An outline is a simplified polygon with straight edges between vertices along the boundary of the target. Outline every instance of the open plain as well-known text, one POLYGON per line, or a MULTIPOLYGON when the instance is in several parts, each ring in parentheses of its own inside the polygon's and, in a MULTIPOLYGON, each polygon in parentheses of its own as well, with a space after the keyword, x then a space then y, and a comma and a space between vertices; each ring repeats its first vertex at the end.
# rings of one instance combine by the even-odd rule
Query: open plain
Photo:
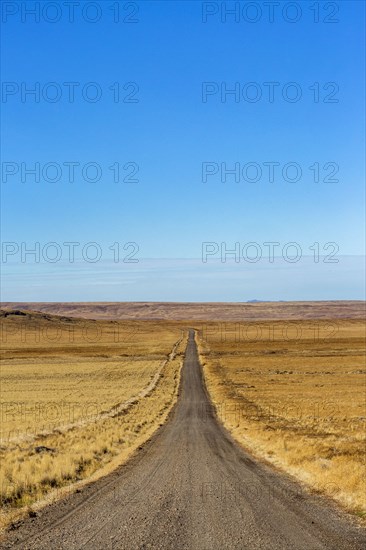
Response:
POLYGON ((282 319, 287 321, 302 319, 337 319, 342 318, 365 319, 365 302, 361 301, 267 302, 254 301, 252 302, 233 303, 211 302, 192 302, 188 303, 180 302, 31 302, 2 302, 1 307, 8 309, 35 310, 50 314, 93 319, 126 320, 173 320, 198 321, 235 321, 239 322, 282 319))
POLYGON ((109 471, 124 460, 144 441, 148 438, 165 418, 176 398, 185 343, 185 333, 178 327, 145 322, 115 322, 62 318, 34 312, 1 312, 1 347, 1 476, 2 526, 6 525, 43 498, 59 498, 67 487, 109 471))
MULTIPOLYGON (((232 549, 361 550, 366 542, 364 526, 365 422, 365 391, 363 303, 347 303, 344 307, 349 316, 329 316, 335 305, 320 304, 317 313, 302 304, 283 311, 284 304, 274 305, 244 304, 238 320, 238 311, 224 304, 223 319, 212 320, 209 307, 206 319, 200 304, 200 319, 186 319, 181 310, 159 307, 161 320, 140 320, 138 312, 132 320, 82 319, 78 308, 72 317, 7 306, 1 313, 2 364, 1 499, 4 548, 146 548, 210 550, 232 549), (253 320, 253 308, 260 308, 260 319, 253 320)), ((60 314, 64 304, 55 304, 53 309, 60 314)), ((188 304, 185 311, 196 316, 188 304)))
POLYGON ((334 319, 317 321, 301 320, 288 322, 210 323, 204 325, 199 333, 199 349, 207 386, 219 418, 241 444, 259 456, 294 476, 312 489, 328 495, 362 518, 366 516, 366 437, 366 410, 365 323, 356 319, 334 319))

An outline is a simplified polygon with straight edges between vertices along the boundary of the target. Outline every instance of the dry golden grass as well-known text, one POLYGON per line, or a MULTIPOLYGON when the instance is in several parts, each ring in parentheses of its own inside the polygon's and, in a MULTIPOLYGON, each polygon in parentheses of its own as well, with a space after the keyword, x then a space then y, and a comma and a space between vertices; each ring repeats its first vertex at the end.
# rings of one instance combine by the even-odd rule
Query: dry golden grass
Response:
POLYGON ((209 323, 199 328, 198 341, 206 382, 220 418, 236 439, 253 452, 293 475, 313 489, 331 496, 348 509, 363 517, 366 512, 365 409, 365 327, 361 320, 337 320, 314 322, 309 321, 245 323, 209 323))
POLYGON ((32 312, 25 315, 6 315, 1 318, 2 364, 1 412, 2 418, 0 458, 1 462, 0 482, 2 506, 2 527, 45 497, 55 497, 87 480, 103 475, 126 460, 137 447, 147 440, 166 418, 176 398, 187 333, 178 326, 166 323, 89 321, 64 319, 32 312))

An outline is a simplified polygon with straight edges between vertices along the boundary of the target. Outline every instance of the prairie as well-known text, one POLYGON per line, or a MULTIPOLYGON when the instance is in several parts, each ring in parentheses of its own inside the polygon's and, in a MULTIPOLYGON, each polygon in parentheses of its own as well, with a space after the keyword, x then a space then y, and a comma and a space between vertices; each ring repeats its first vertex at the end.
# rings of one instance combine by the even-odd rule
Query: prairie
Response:
POLYGON ((176 399, 186 337, 186 333, 179 326, 167 323, 97 321, 69 318, 18 310, 13 312, 3 311, 1 315, 1 440, 1 475, 0 480, 3 526, 44 498, 58 498, 68 486, 70 490, 85 481, 104 474, 123 462, 163 423, 176 399))
POLYGON ((127 460, 135 450, 145 442, 167 418, 177 398, 180 375, 189 327, 195 328, 206 384, 220 419, 245 448, 294 476, 312 490, 331 496, 348 509, 363 517, 365 513, 365 423, 366 417, 365 334, 361 303, 322 303, 316 304, 128 304, 44 304, 42 313, 28 309, 18 310, 15 304, 0 313, 1 362, 0 435, 2 526, 60 496, 106 474, 127 460), (106 320, 114 316, 131 315, 131 320, 106 320))
POLYGON ((365 431, 366 411, 365 404, 366 374, 364 354, 365 350, 365 327, 363 321, 352 319, 332 319, 327 321, 300 320, 284 323, 279 321, 238 323, 206 323, 199 328, 197 340, 206 383, 220 419, 238 441, 257 456, 261 457, 294 476, 311 489, 332 497, 348 509, 363 517, 366 512, 366 494, 365 431))

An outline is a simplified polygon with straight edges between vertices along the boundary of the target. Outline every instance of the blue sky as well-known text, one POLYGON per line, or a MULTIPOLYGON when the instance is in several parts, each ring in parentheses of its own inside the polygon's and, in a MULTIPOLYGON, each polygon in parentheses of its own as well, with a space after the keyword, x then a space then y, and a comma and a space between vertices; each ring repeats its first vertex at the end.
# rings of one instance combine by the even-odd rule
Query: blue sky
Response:
MULTIPOLYGON (((100 20, 91 24, 77 8, 74 23, 60 1, 60 20, 51 24, 52 8, 40 14, 39 23, 21 11, 35 2, 9 2, 3 17, 3 115, 2 180, 3 300, 154 300, 333 299, 363 299, 362 262, 349 258, 363 255, 364 201, 364 2, 337 2, 340 11, 332 15, 327 2, 319 2, 319 23, 314 22, 313 2, 296 2, 301 12, 298 22, 289 22, 296 14, 283 12, 286 2, 277 7, 271 24, 264 3, 255 2, 262 15, 256 23, 247 22, 242 1, 237 23, 231 15, 222 23, 221 2, 119 2, 120 22, 113 22, 112 2, 99 2, 100 20), (326 242, 338 245, 337 263, 314 262, 312 246, 317 241, 322 256, 326 242), (281 257, 284 246, 293 241, 301 248, 301 259, 295 266, 303 275, 294 282, 294 265, 281 257), (259 262, 249 263, 241 256, 242 247, 254 241, 263 253, 259 262), (229 251, 239 242, 240 261, 220 261, 223 242, 229 251), (84 259, 83 245, 94 241, 101 256, 96 263, 84 259), (136 242, 138 263, 127 264, 123 245, 136 242), (201 262, 202 243, 217 243, 220 252, 201 262), (58 263, 41 254, 49 242, 57 243, 54 254, 63 253, 58 263), (278 242, 276 263, 266 259, 265 242, 278 242), (76 242, 76 262, 72 262, 64 242, 76 242), (223 168, 231 169, 239 166, 239 182, 233 175, 222 178, 223 168), (40 257, 20 253, 40 242, 40 257), (40 181, 23 171, 39 163, 40 181), (203 162, 218 172, 202 181, 203 162), (23 90, 39 85, 39 102, 23 90), (120 182, 114 182, 110 165, 120 165, 120 182), (120 263, 111 262, 115 242, 121 250, 120 263), (98 166, 98 181, 92 182, 95 168, 82 172, 88 162, 98 166), (269 102, 267 82, 275 82, 274 100, 269 102), (74 82, 75 100, 69 101, 67 82, 74 82), (205 81, 216 92, 201 99, 205 81), (268 179, 268 163, 276 163, 274 181, 268 179), (221 91, 236 87, 240 95, 221 96, 221 91), (289 180, 301 173, 298 181, 285 181, 282 175, 287 163, 289 180), (115 102, 118 82, 120 96, 136 102, 115 102), (75 180, 70 182, 69 165, 75 161, 75 180), (126 175, 135 171, 135 182, 121 181, 126 175), (103 95, 94 103, 90 99, 95 90, 103 95), (218 10, 203 23, 202 13, 218 10), (263 94, 257 102, 250 102, 254 92, 263 94), (59 101, 46 100, 61 90, 59 101), (299 101, 291 102, 292 94, 301 92, 299 101), (258 181, 253 181, 258 167, 262 171, 258 181), (221 265, 220 276, 216 275, 216 261, 221 265), (138 21, 134 23, 124 22, 125 17, 138 21), (332 283, 325 284, 324 273, 332 283)), ((228 10, 236 3, 226 2, 228 10)))

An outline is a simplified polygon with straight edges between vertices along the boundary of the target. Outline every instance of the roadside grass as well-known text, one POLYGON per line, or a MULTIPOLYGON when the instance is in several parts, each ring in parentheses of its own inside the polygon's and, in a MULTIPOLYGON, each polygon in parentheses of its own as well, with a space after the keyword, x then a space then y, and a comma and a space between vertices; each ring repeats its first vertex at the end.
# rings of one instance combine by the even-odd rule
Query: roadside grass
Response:
MULTIPOLYGON (((139 446, 145 442, 166 419, 177 397, 182 361, 188 335, 174 324, 140 322, 134 323, 119 322, 125 337, 115 342, 115 323, 98 320, 99 340, 92 345, 80 335, 71 343, 49 342, 22 341, 18 318, 7 316, 2 322, 8 330, 7 341, 3 345, 1 406, 2 410, 2 439, 0 451, 1 466, 0 481, 2 510, 0 519, 2 528, 26 513, 32 513, 41 503, 63 496, 86 482, 106 474, 125 461, 139 446), (42 417, 53 412, 52 422, 42 417)), ((61 328, 64 322, 57 318, 46 319, 33 313, 31 318, 22 319, 22 323, 35 323, 48 330, 48 335, 61 328)), ((80 326, 82 321, 66 321, 80 326)))
POLYGON ((281 322, 246 323, 244 331, 226 322, 225 331, 218 330, 216 325, 198 333, 198 346, 207 386, 219 418, 239 442, 259 456, 288 472, 315 491, 329 496, 363 519, 366 513, 366 444, 365 433, 366 411, 365 403, 366 375, 364 354, 365 348, 365 326, 360 320, 338 320, 335 325, 332 320, 323 325, 324 330, 314 332, 314 322, 298 321, 287 324, 285 332, 281 330, 281 322), (259 325, 262 333, 272 336, 258 338, 259 325))

